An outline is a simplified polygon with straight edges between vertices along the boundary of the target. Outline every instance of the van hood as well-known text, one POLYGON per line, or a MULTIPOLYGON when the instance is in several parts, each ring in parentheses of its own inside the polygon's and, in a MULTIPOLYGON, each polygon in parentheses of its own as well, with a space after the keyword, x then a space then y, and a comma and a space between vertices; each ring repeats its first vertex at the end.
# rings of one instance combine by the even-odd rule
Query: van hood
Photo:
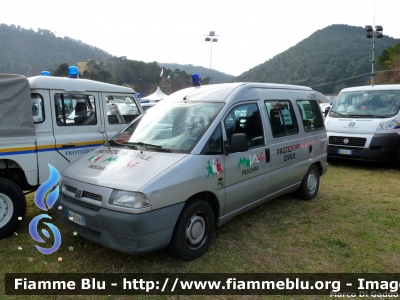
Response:
POLYGON ((62 175, 76 180, 95 185, 117 189, 132 191, 138 191, 147 183, 155 177, 179 161, 184 158, 188 154, 167 153, 148 151, 132 150, 101 146, 88 154, 82 157, 66 167, 62 175))
POLYGON ((375 133, 379 125, 383 119, 369 119, 347 118, 330 118, 325 121, 327 131, 331 133, 335 132, 338 133, 366 133, 368 134, 375 133))

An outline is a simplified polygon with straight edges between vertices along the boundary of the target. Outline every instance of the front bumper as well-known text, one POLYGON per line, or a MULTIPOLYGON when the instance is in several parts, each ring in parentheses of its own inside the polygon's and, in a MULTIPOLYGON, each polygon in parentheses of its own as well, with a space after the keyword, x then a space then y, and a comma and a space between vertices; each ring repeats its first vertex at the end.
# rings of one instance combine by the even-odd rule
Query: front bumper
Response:
MULTIPOLYGON (((368 147, 349 147, 343 144, 344 145, 331 144, 330 140, 328 147, 328 158, 336 158, 358 160, 368 161, 383 162, 389 162, 394 160, 395 156, 399 150, 400 137, 398 133, 388 133, 384 134, 374 135, 371 140, 368 147), (350 150, 352 151, 351 155, 345 154, 340 154, 338 149, 350 150)), ((347 138, 344 135, 339 138, 347 138)), ((331 135, 328 137, 331 138, 331 135)), ((334 137, 338 138, 337 136, 334 137)))
POLYGON ((138 254, 145 253, 165 248, 170 242, 176 222, 185 203, 181 203, 156 210, 140 214, 133 214, 105 209, 100 207, 95 209, 81 205, 75 201, 70 201, 65 195, 60 194, 57 202, 57 206, 61 205, 62 209, 58 211, 59 220, 69 229, 78 233, 78 235, 111 249, 130 254, 138 254), (67 210, 71 211, 85 217, 85 226, 77 224, 68 219, 67 210))

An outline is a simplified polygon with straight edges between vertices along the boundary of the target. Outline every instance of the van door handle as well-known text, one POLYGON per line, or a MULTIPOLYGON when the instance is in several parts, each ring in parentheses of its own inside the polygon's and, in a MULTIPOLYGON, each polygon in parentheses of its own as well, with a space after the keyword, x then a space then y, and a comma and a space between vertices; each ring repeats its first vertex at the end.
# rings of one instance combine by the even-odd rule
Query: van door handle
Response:
POLYGON ((67 143, 69 144, 63 144, 61 145, 63 149, 64 148, 68 148, 75 147, 75 144, 71 143, 67 143))
POLYGON ((270 161, 270 149, 268 148, 269 149, 265 149, 265 155, 266 163, 269 163, 270 161))

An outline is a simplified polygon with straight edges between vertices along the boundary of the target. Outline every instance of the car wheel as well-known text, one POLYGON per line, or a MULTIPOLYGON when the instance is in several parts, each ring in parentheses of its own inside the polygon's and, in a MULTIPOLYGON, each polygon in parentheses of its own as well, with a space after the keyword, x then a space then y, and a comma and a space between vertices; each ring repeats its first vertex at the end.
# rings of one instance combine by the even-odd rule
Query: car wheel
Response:
POLYGON ((21 221, 18 217, 24 217, 26 212, 26 200, 24 195, 19 187, 12 181, 4 178, 0 178, 0 239, 4 238, 12 234, 16 228, 20 225, 21 221))
POLYGON ((206 201, 199 199, 194 199, 186 204, 182 212, 177 221, 171 241, 168 247, 169 250, 172 255, 177 258, 186 261, 195 259, 203 255, 207 250, 212 240, 215 229, 215 223, 214 214, 212 208, 206 201))
POLYGON ((320 180, 319 171, 316 165, 311 165, 303 179, 301 185, 297 191, 297 195, 300 199, 305 200, 310 200, 314 198, 317 194, 319 187, 320 180))
POLYGON ((394 164, 395 168, 400 169, 400 148, 399 148, 395 159, 394 164))

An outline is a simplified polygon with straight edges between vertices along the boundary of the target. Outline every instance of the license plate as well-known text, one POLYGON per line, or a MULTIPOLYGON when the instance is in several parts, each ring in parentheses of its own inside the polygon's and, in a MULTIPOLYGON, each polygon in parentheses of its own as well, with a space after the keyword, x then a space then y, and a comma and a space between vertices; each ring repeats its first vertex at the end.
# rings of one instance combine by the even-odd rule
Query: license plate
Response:
POLYGON ((67 211, 67 216, 68 220, 69 220, 80 225, 85 226, 86 226, 85 221, 85 217, 69 210, 65 210, 67 211))
POLYGON ((351 155, 353 154, 353 150, 342 149, 338 149, 338 153, 340 154, 351 155))

